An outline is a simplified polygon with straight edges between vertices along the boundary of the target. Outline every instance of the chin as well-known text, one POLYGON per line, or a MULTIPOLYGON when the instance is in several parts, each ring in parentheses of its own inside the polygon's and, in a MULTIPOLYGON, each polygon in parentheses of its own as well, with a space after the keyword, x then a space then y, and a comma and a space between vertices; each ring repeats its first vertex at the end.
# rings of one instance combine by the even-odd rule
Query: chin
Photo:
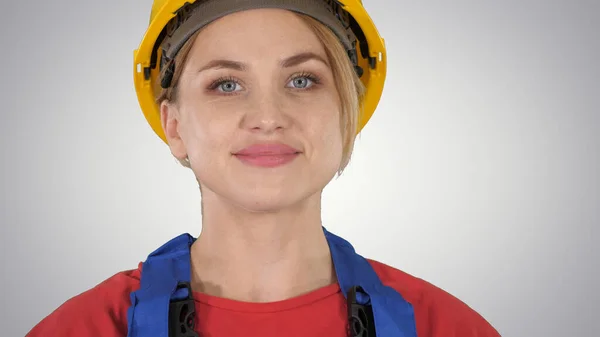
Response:
POLYGON ((296 208, 300 209, 309 204, 314 204, 310 201, 319 199, 321 191, 335 173, 335 166, 328 170, 322 168, 316 170, 300 169, 288 166, 273 170, 249 168, 244 167, 241 171, 237 166, 235 169, 227 168, 220 170, 211 169, 201 173, 203 183, 217 199, 248 212, 261 213, 275 213, 283 210, 296 208))
POLYGON ((287 188, 281 187, 277 188, 257 187, 252 188, 239 189, 233 193, 230 200, 239 207, 249 212, 264 213, 272 213, 297 206, 301 204, 309 198, 316 192, 305 190, 299 191, 298 188, 291 187, 287 188))

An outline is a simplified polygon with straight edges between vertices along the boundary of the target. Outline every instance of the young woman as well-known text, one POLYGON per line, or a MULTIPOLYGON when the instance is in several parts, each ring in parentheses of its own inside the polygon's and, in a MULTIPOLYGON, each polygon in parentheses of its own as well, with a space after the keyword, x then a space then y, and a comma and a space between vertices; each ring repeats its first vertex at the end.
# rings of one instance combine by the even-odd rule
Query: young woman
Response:
POLYGON ((156 250, 136 269, 120 272, 99 285, 65 302, 29 332, 28 337, 147 336, 272 336, 495 337, 500 335, 487 321, 461 301, 433 285, 387 265, 359 256, 348 242, 324 229, 321 220, 321 192, 336 173, 341 173, 350 160, 354 140, 375 109, 382 90, 386 64, 384 43, 359 0, 332 1, 316 0, 155 0, 150 25, 136 54, 134 77, 141 107, 152 128, 165 141, 174 157, 194 172, 202 195, 202 230, 198 238, 185 234, 172 239, 156 250))

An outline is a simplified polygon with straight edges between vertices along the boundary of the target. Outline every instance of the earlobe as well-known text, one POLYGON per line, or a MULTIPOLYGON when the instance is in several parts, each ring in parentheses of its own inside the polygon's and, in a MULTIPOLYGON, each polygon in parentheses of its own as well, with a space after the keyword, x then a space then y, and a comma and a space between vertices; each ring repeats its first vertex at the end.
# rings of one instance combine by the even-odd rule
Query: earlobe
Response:
POLYGON ((168 144, 172 153, 176 158, 181 159, 186 158, 187 154, 184 144, 179 131, 179 114, 176 105, 164 100, 160 105, 161 123, 168 144))

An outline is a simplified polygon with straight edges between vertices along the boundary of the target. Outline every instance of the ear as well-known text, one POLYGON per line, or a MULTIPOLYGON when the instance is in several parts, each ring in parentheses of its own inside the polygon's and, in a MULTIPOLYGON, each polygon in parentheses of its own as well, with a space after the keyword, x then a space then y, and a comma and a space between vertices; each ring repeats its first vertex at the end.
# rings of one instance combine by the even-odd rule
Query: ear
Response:
POLYGON ((176 105, 166 100, 162 101, 160 106, 161 122, 167 142, 173 155, 177 158, 181 160, 185 159, 187 156, 187 151, 184 143, 181 137, 180 130, 180 116, 179 111, 176 105))

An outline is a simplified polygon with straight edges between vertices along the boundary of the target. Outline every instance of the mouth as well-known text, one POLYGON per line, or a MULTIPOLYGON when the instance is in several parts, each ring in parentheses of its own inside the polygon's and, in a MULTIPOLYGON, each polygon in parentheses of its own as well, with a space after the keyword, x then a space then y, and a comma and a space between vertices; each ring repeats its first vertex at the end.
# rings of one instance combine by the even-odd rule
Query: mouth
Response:
POLYGON ((270 168, 272 168, 285 165, 291 162, 302 153, 301 151, 285 144, 277 143, 270 143, 266 144, 255 144, 235 153, 233 155, 243 163, 252 166, 270 168))

